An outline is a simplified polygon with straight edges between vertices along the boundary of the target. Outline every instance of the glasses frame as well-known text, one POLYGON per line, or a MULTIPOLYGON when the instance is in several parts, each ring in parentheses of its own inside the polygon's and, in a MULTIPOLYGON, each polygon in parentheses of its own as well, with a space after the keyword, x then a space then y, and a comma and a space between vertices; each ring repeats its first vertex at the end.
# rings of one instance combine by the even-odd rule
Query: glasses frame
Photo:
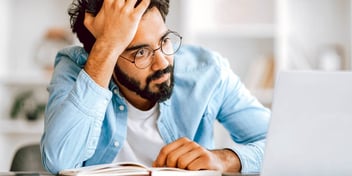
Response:
POLYGON ((167 56, 169 56, 173 55, 178 52, 178 51, 181 47, 182 43, 182 39, 183 37, 178 33, 176 31, 168 30, 164 37, 159 41, 160 45, 161 46, 155 49, 152 49, 152 48, 148 46, 149 47, 142 47, 135 50, 138 50, 142 48, 150 48, 152 52, 151 56, 149 56, 153 58, 152 59, 150 63, 144 67, 141 67, 137 66, 136 61, 135 63, 136 57, 134 56, 133 60, 130 59, 121 55, 119 57, 124 59, 134 64, 136 68, 140 69, 144 69, 150 66, 154 61, 154 55, 156 51, 160 49, 163 54, 167 56), (171 33, 175 35, 175 36, 179 37, 180 41, 179 46, 176 48, 172 54, 167 54, 163 51, 162 46, 162 42, 165 38, 165 37, 169 35, 171 33))

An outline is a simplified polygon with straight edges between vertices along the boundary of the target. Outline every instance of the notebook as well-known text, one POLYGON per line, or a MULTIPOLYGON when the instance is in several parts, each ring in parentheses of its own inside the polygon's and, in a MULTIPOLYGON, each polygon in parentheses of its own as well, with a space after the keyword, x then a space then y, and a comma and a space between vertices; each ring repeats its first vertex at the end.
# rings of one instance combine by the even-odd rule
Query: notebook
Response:
POLYGON ((333 72, 311 71, 287 71, 285 72, 280 72, 276 81, 273 100, 272 111, 272 116, 267 137, 261 176, 313 176, 352 175, 352 72, 333 72))

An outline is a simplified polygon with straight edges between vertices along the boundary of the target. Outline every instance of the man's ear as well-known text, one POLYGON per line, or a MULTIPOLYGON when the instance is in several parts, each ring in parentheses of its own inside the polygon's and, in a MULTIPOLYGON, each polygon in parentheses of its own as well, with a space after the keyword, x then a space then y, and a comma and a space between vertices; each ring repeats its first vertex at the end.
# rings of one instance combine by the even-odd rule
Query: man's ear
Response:
POLYGON ((86 27, 91 34, 96 38, 95 31, 93 25, 95 17, 94 15, 93 17, 93 14, 86 12, 85 13, 84 22, 83 22, 85 27, 86 27))

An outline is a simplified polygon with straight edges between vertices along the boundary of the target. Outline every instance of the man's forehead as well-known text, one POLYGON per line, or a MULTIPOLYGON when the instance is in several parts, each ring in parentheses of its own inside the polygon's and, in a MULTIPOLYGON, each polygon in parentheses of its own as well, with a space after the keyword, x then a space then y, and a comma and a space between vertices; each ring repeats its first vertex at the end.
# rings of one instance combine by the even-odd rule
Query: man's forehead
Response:
POLYGON ((152 45, 157 44, 160 40, 168 31, 168 29, 158 9, 154 7, 154 8, 150 9, 143 15, 141 20, 139 24, 135 35, 132 41, 128 47, 129 48, 133 46, 140 45, 152 45))

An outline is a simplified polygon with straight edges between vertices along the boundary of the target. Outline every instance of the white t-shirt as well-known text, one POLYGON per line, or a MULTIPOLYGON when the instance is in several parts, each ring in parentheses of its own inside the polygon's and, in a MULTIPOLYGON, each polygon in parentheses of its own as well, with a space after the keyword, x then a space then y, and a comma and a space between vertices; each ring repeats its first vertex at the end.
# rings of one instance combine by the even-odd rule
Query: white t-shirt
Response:
POLYGON ((137 162, 143 164, 150 167, 158 155, 161 148, 165 145, 163 141, 157 128, 157 119, 159 115, 159 107, 158 103, 151 109, 146 111, 142 111, 128 103, 127 135, 126 140, 117 156, 115 157, 114 162, 124 162, 128 161, 137 162))

